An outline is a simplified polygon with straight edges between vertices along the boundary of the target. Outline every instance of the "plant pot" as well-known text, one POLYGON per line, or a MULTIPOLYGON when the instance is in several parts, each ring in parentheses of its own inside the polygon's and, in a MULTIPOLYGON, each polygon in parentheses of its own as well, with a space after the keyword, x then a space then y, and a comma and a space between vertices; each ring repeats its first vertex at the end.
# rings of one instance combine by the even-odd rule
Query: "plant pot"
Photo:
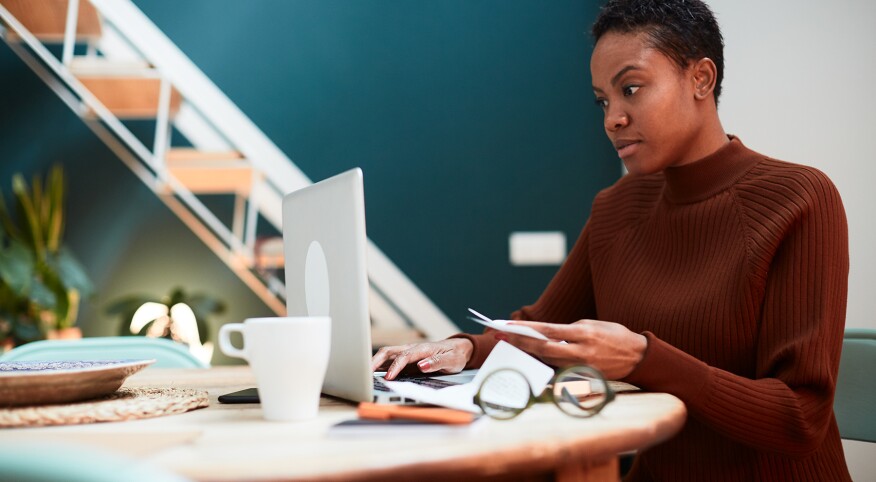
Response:
POLYGON ((82 339, 82 333, 81 328, 77 327, 71 327, 62 329, 48 330, 46 338, 49 340, 57 340, 82 339))

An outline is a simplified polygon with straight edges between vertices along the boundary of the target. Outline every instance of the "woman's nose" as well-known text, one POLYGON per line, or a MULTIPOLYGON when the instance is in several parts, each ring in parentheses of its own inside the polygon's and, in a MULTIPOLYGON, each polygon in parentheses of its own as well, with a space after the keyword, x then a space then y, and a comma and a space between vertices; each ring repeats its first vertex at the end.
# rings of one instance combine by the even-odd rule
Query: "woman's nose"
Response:
POLYGON ((609 107, 605 114, 604 122, 605 128, 608 132, 613 132, 629 124, 629 116, 622 109, 609 107))

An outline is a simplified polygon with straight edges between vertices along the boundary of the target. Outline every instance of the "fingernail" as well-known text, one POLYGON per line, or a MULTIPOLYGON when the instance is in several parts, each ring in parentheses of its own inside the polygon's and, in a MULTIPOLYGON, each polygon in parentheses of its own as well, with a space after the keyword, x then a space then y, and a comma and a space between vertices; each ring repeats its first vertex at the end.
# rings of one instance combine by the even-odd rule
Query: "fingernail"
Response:
POLYGON ((418 361, 418 365, 421 370, 427 370, 431 368, 431 365, 429 361, 424 359, 419 362, 418 361))
POLYGON ((502 333, 498 333, 494 335, 494 337, 495 339, 501 341, 507 341, 508 339, 507 335, 506 335, 502 333))

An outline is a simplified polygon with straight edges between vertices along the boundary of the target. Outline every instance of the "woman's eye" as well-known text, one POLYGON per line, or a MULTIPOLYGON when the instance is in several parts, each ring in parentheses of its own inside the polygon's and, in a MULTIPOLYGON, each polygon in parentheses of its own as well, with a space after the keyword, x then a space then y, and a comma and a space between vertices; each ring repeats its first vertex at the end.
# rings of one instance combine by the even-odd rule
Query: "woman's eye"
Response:
POLYGON ((599 107, 603 109, 607 108, 607 100, 603 98, 599 98, 595 99, 595 104, 599 107))
POLYGON ((626 96, 630 96, 636 93, 636 92, 639 88, 639 86, 625 86, 623 89, 623 95, 626 96))

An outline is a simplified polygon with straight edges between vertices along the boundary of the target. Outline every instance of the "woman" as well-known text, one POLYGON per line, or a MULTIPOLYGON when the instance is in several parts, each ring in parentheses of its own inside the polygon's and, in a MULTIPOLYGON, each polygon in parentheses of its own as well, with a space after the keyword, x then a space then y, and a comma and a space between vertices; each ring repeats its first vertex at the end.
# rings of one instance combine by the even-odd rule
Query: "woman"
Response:
POLYGON ((498 340, 505 340, 556 367, 589 363, 611 379, 622 379, 646 390, 672 393, 686 403, 690 417, 677 437, 637 455, 629 480, 850 480, 832 407, 845 319, 848 267, 848 241, 844 210, 837 190, 826 176, 815 169, 771 159, 747 149, 739 139, 725 134, 716 110, 723 74, 723 40, 711 10, 698 0, 609 0, 592 28, 596 42, 590 65, 596 102, 604 112, 604 128, 630 174, 596 196, 590 217, 568 258, 537 302, 513 314, 519 322, 565 344, 502 333, 457 336, 441 342, 381 349, 371 362, 375 368, 392 359, 387 378, 392 379, 405 365, 416 362, 423 372, 452 372, 480 365, 498 340))

